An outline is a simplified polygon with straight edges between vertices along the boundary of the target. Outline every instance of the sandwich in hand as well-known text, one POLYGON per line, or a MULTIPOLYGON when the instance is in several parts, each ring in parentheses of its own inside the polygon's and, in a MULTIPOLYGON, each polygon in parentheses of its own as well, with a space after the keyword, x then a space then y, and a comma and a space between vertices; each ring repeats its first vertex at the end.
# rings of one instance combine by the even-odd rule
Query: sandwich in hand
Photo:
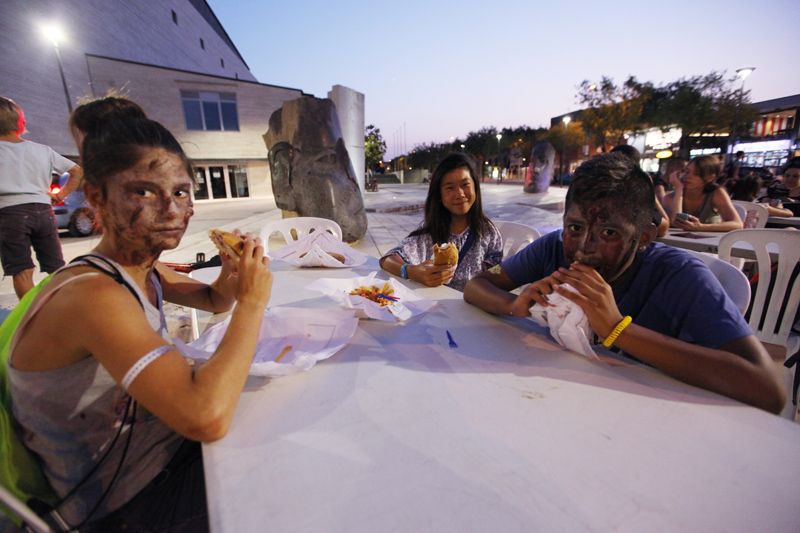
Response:
POLYGON ((244 244, 244 240, 242 236, 233 233, 218 229, 211 229, 209 232, 209 237, 220 252, 223 252, 231 258, 238 258, 242 255, 244 244))
POLYGON ((458 250, 453 243, 446 243, 441 245, 435 244, 433 246, 433 257, 435 265, 458 265, 458 250))

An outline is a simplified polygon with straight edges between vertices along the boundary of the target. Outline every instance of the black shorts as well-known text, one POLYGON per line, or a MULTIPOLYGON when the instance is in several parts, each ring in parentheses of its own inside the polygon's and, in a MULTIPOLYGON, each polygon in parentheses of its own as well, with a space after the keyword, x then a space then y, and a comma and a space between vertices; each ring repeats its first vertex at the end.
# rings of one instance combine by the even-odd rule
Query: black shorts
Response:
POLYGON ((32 245, 42 272, 52 273, 65 264, 64 263, 55 215, 50 205, 39 203, 29 203, 0 208, 0 258, 5 276, 13 276, 25 270, 34 268, 31 252, 32 245))
POLYGON ((130 501, 117 510, 100 520, 86 525, 79 531, 90 533, 102 533, 116 531, 124 531, 130 533, 160 532, 179 533, 205 533, 209 531, 204 472, 202 463, 201 444, 185 440, 167 466, 155 479, 130 501))

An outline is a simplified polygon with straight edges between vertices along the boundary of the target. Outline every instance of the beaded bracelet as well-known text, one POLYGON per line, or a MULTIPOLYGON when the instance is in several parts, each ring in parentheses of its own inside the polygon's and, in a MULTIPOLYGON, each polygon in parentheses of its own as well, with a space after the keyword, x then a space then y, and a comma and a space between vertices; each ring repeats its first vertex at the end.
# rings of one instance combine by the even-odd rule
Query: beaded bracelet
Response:
POLYGON ((632 316, 625 316, 615 327, 612 331, 604 340, 601 344, 606 348, 611 348, 611 347, 626 327, 632 323, 632 316))

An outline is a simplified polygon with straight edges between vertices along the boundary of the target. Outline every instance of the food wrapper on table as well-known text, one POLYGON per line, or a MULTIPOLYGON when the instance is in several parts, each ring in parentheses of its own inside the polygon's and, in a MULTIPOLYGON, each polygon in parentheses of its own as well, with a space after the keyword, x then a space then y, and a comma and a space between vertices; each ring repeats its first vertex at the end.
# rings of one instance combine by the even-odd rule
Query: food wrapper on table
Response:
MULTIPOLYGON (((587 317, 583 310, 576 304, 557 293, 552 293, 547 296, 550 306, 544 306, 536 304, 530 308, 531 318, 540 325, 549 328, 551 336, 562 346, 569 350, 583 355, 591 359, 599 359, 591 346, 592 331, 587 317)), ((563 283, 562 287, 575 291, 573 287, 563 283)))
POLYGON ((338 279, 334 278, 324 278, 313 281, 307 288, 321 292, 335 301, 345 308, 355 310, 359 317, 393 322, 406 320, 414 316, 424 313, 434 306, 436 302, 419 297, 415 292, 393 279, 386 280, 376 277, 377 272, 372 272, 368 276, 353 278, 338 279), (388 298, 384 299, 380 297, 375 301, 366 297, 350 293, 357 289, 374 287, 388 298), (384 286, 389 290, 383 292, 384 286))
MULTIPOLYGON (((330 357, 347 345, 357 329, 358 320, 351 311, 322 310, 299 308, 277 307, 266 312, 262 321, 256 352, 251 365, 250 374, 254 376, 274 377, 288 375, 311 369, 317 362, 330 357)), ((187 345, 180 342, 179 349, 188 357, 198 360, 208 360, 219 345, 230 322, 229 316, 225 321, 219 323, 206 330, 198 339, 187 345)))
POLYGON ((369 256, 355 250, 326 231, 321 231, 312 233, 277 250, 268 252, 271 260, 280 260, 295 266, 304 267, 348 268, 364 264, 369 256), (328 253, 329 251, 343 257, 344 263, 328 253))

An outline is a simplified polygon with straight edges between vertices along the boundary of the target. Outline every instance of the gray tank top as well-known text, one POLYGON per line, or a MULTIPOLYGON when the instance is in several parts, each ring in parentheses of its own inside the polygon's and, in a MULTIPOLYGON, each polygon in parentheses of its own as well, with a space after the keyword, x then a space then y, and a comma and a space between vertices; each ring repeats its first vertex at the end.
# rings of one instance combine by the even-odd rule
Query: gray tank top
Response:
MULTIPOLYGON (((117 480, 91 519, 101 518, 129 501, 163 470, 184 439, 137 404, 134 424, 129 413, 124 428, 120 431, 129 397, 104 368, 91 356, 69 366, 49 371, 21 371, 12 367, 13 344, 8 372, 13 414, 22 429, 21 437, 25 445, 39 456, 46 477, 59 497, 63 498, 94 468, 110 448, 108 455, 83 485, 57 509, 72 526, 80 523, 97 503, 108 487, 122 459, 126 442, 131 439, 117 480), (119 433, 116 443, 111 443, 119 433)), ((128 274, 117 264, 110 261, 135 290, 151 327, 169 342, 162 306, 162 291, 158 278, 153 274, 159 307, 154 307, 128 274)), ((38 306, 30 310, 17 333, 38 310, 38 306)), ((58 286, 43 297, 56 293, 58 286)))

